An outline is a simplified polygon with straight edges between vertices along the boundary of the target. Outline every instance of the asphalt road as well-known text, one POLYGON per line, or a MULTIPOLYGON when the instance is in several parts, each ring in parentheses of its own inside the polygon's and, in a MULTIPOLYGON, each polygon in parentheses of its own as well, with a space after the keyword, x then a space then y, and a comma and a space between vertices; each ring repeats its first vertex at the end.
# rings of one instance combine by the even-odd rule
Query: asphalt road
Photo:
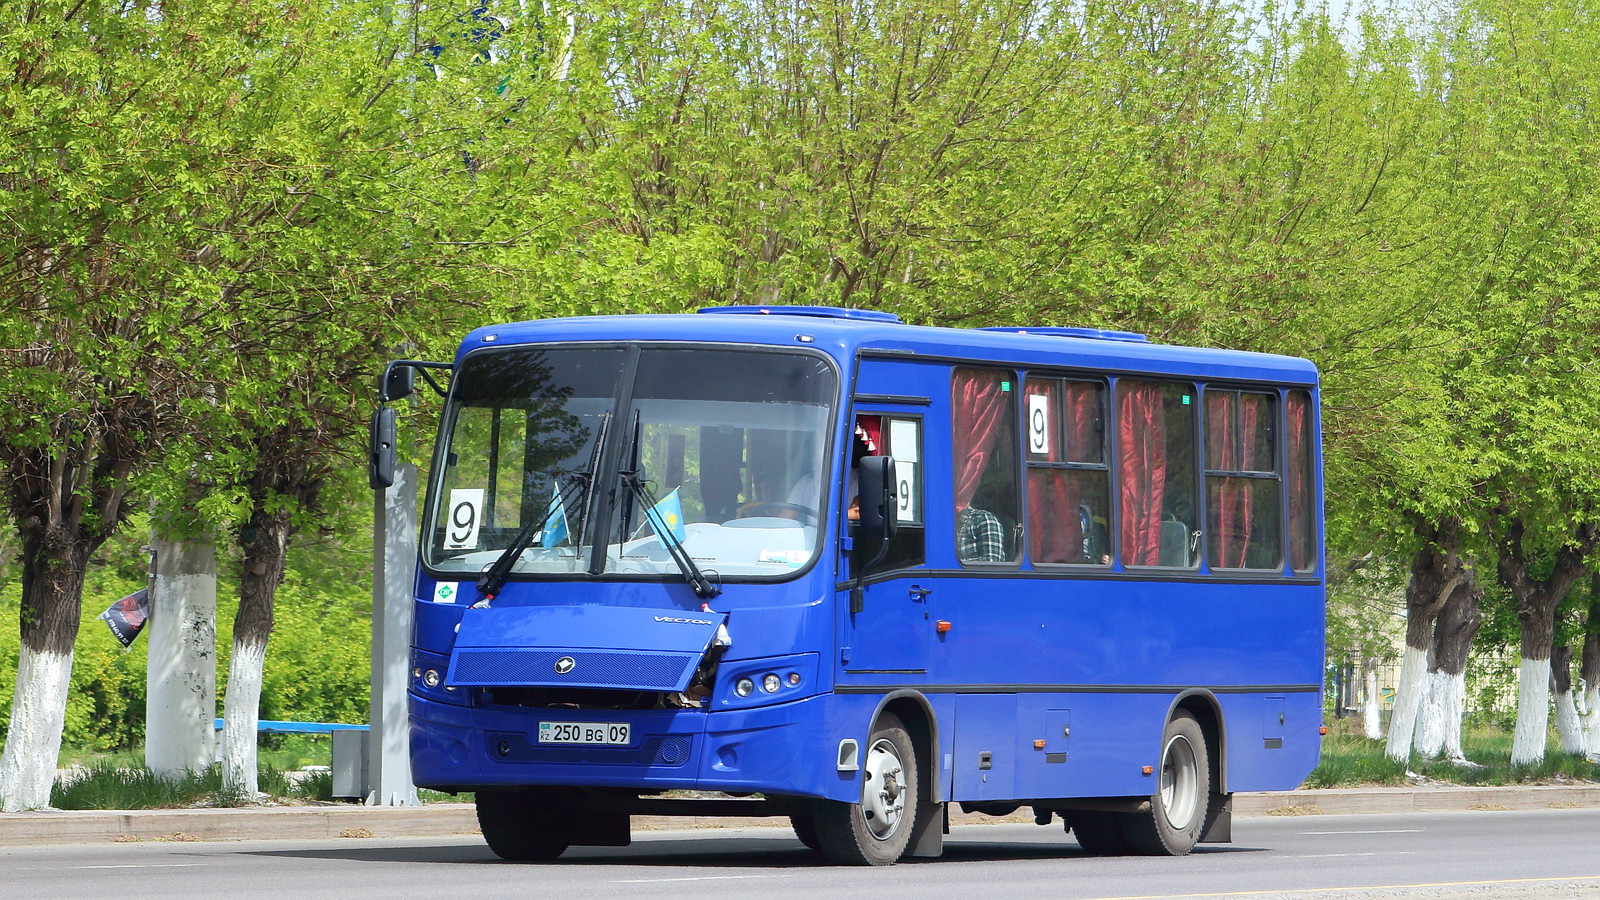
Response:
POLYGON ((1018 824, 957 826, 947 840, 945 858, 878 869, 826 867, 782 828, 740 828, 642 833, 629 848, 575 848, 555 864, 513 864, 496 860, 476 836, 318 841, 148 842, 0 849, 0 897, 117 900, 133 897, 322 898, 478 897, 583 898, 832 898, 1002 900, 1106 900, 1110 898, 1281 897, 1308 900, 1364 898, 1600 898, 1600 809, 1393 814, 1389 815, 1264 817, 1235 821, 1235 844, 1203 846, 1186 858, 1097 858, 1085 856, 1061 828, 1018 824))

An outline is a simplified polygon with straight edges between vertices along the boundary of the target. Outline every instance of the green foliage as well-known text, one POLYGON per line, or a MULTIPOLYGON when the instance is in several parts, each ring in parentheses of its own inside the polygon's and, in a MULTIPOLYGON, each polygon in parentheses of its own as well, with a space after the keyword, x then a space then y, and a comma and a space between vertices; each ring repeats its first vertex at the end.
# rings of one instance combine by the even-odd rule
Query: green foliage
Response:
MULTIPOLYGON (((278 612, 279 626, 270 642, 261 699, 262 719, 359 723, 367 720, 370 677, 371 593, 370 532, 356 532, 342 540, 318 537, 293 550, 278 612)), ((146 688, 146 634, 125 651, 97 616, 115 600, 144 586, 143 576, 129 580, 123 572, 130 558, 145 566, 139 543, 126 534, 106 546, 88 578, 63 739, 64 759, 83 751, 98 752, 135 748, 143 744, 146 688)), ((236 583, 225 571, 218 578, 218 697, 225 689, 231 617, 237 602, 236 583)), ((18 644, 16 631, 0 628, 0 670, 15 672, 18 644)), ((325 765, 328 749, 293 746, 279 762, 291 766, 312 757, 325 765)), ((0 678, 0 735, 4 734, 11 706, 13 679, 0 678)), ((17 607, 17 586, 13 580, 0 592, 0 614, 17 607)))
POLYGON ((1461 766, 1446 760, 1422 760, 1413 758, 1409 764, 1392 760, 1385 755, 1383 741, 1374 741, 1355 734, 1334 733, 1324 738, 1321 762, 1302 786, 1309 788, 1353 787, 1374 785, 1399 786, 1416 783, 1413 773, 1430 782, 1464 785, 1499 785, 1544 784, 1567 780, 1600 781, 1600 765, 1562 752, 1558 743, 1552 742, 1542 762, 1534 766, 1511 766, 1511 735, 1501 729, 1479 729, 1466 730, 1463 736, 1465 756, 1475 765, 1461 766))

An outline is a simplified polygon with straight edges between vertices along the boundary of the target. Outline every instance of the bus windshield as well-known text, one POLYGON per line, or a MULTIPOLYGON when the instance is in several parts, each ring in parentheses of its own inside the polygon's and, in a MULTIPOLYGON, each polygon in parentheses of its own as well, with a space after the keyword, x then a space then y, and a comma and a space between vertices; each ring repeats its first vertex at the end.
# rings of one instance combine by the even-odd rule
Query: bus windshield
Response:
POLYGON ((825 501, 824 463, 837 383, 832 366, 819 356, 773 350, 645 347, 510 348, 471 355, 458 368, 443 431, 442 465, 425 520, 425 560, 433 571, 477 576, 515 545, 524 547, 510 563, 508 575, 684 577, 661 533, 667 530, 699 568, 721 580, 778 579, 802 569, 817 555, 820 512, 825 501), (631 491, 623 477, 635 473, 646 491, 631 491), (604 547, 598 572, 594 566, 596 542, 604 547))

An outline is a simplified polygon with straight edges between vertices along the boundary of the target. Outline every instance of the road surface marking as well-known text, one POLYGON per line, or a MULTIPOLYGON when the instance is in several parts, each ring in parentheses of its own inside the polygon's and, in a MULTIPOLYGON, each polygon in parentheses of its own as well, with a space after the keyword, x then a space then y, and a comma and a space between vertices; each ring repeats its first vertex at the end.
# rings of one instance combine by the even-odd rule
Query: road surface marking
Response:
POLYGON ((1363 830, 1341 831, 1303 832, 1300 835, 1347 835, 1370 834, 1392 834, 1415 833, 1422 833, 1426 829, 1399 829, 1397 830, 1363 830))
POLYGON ((1600 875, 1471 881, 1322 887, 1318 888, 1284 889, 1150 895, 1136 895, 1099 897, 1094 900, 1173 900, 1183 898, 1273 897, 1283 898, 1333 893, 1364 892, 1391 890, 1410 890, 1440 888, 1510 885, 1558 884, 1580 882, 1600 882, 1600 875))
POLYGON ((630 884, 703 881, 716 880, 732 880, 755 879, 770 877, 765 875, 726 875, 722 876, 707 876, 668 878, 618 880, 613 883, 630 884))
POLYGON ((101 866, 18 866, 18 871, 30 871, 41 870, 60 871, 65 870, 70 871, 82 868, 196 868, 206 863, 126 863, 126 865, 114 866, 107 865, 101 866))
POLYGON ((1385 849, 1381 854, 1308 854, 1297 857, 1285 857, 1294 860, 1330 860, 1335 857, 1414 857, 1414 850, 1401 850, 1396 854, 1385 849))

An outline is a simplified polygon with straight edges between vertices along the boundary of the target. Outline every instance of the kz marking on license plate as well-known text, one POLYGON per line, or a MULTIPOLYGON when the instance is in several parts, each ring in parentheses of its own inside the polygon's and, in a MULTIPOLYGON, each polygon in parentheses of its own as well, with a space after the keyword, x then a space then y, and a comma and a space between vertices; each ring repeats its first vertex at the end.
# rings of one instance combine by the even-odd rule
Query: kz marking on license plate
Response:
POLYGON ((631 729, 628 723, 539 722, 538 743, 551 743, 617 745, 625 745, 631 743, 631 729))

